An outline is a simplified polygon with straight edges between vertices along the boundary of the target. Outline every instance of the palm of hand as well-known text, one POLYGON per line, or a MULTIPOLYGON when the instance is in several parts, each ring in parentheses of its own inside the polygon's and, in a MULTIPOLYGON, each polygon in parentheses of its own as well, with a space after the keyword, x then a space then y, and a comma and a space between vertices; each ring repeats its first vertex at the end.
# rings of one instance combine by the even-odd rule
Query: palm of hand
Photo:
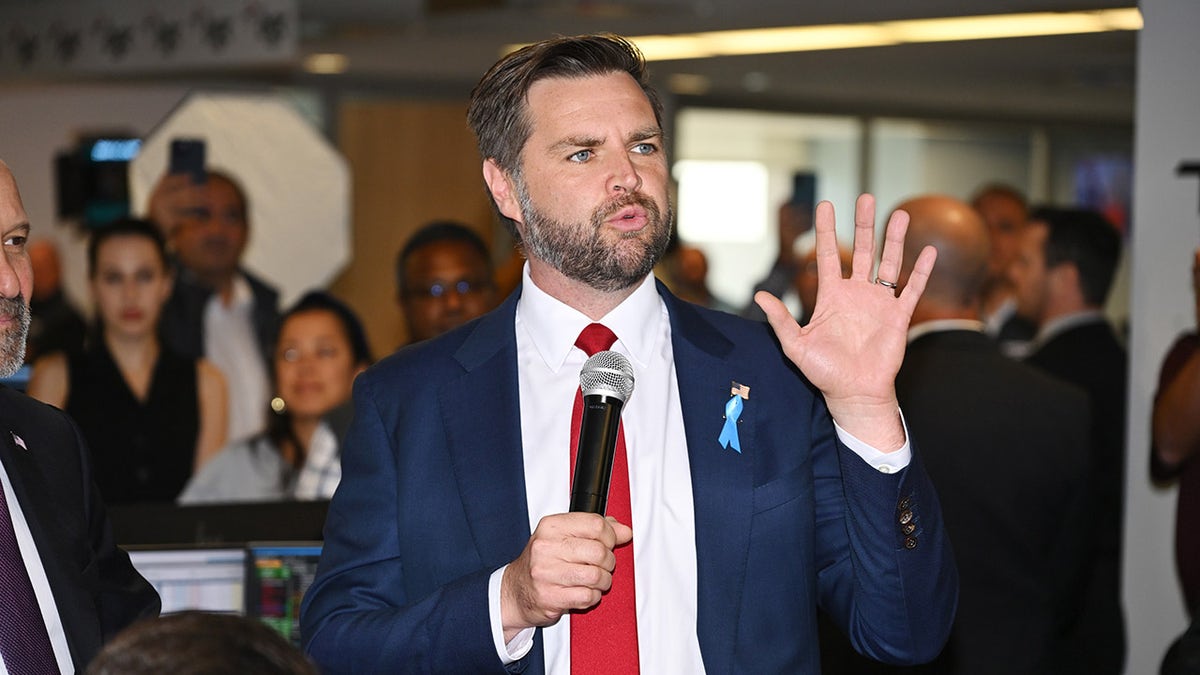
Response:
MULTIPOLYGON (((874 282, 871 273, 874 266, 874 199, 863 194, 856 203, 853 262, 850 277, 842 279, 833 209, 827 201, 818 205, 816 213, 816 243, 819 287, 813 317, 807 326, 800 327, 777 298, 761 291, 755 298, 765 313, 786 355, 821 392, 835 420, 853 434, 849 425, 858 426, 878 438, 895 438, 899 427, 894 380, 903 359, 910 319, 933 267, 936 251, 929 246, 920 254, 899 295, 892 289, 874 282)), ((908 214, 898 210, 889 219, 877 279, 899 281, 908 214)))

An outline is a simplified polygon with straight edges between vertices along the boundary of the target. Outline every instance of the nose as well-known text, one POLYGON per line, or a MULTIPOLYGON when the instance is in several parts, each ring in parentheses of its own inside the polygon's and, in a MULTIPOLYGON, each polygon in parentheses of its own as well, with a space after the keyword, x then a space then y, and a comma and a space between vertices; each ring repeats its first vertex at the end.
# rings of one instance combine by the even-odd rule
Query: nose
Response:
POLYGON ((14 298, 20 295, 22 290, 19 276, 15 265, 8 255, 0 255, 0 297, 9 298, 14 298))
POLYGON ((609 180, 609 191, 613 193, 625 192, 630 193, 639 190, 642 184, 642 180, 632 159, 628 154, 618 154, 614 160, 614 164, 609 180))

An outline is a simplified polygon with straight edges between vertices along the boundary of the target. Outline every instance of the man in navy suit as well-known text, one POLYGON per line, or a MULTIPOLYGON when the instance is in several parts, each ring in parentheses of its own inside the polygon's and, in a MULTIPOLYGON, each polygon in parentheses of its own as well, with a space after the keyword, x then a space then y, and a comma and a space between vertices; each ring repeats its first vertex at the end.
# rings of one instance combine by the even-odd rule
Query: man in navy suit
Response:
POLYGON ((850 279, 841 278, 831 205, 822 203, 816 214, 821 288, 814 319, 802 330, 777 298, 759 294, 771 327, 681 302, 655 281, 650 271, 665 249, 671 220, 660 108, 635 47, 615 36, 588 36, 540 42, 501 59, 477 86, 467 115, 480 144, 484 177, 497 208, 527 256, 522 286, 498 309, 439 338, 402 350, 362 375, 355 384, 356 418, 347 438, 341 485, 329 509, 323 560, 301 610, 305 647, 325 672, 586 672, 574 658, 589 638, 577 630, 636 584, 636 611, 589 631, 635 630, 635 641, 610 648, 591 672, 712 673, 817 672, 816 607, 826 609, 863 653, 898 664, 929 660, 940 651, 953 618, 958 583, 936 496, 907 437, 893 389, 909 319, 933 264, 933 249, 922 252, 906 291, 896 296, 906 215, 892 215, 877 278, 873 284, 874 202, 866 195, 857 203, 854 264, 850 279), (596 322, 610 330, 635 371, 637 388, 621 416, 630 522, 567 510, 573 446, 571 408, 585 354, 574 342, 596 322))
MULTIPOLYGON (((107 639, 138 618, 157 616, 161 603, 153 588, 135 571, 126 554, 115 545, 100 495, 91 479, 89 455, 75 426, 63 412, 0 385, 0 488, 4 489, 0 528, 0 568, 6 569, 3 593, 23 591, 30 602, 0 601, 0 673, 81 672, 107 639), (35 616, 21 612, 22 605, 35 616)), ((32 268, 26 248, 30 227, 11 171, 0 161, 0 376, 11 376, 22 364, 29 321, 28 301, 32 287, 32 268)))

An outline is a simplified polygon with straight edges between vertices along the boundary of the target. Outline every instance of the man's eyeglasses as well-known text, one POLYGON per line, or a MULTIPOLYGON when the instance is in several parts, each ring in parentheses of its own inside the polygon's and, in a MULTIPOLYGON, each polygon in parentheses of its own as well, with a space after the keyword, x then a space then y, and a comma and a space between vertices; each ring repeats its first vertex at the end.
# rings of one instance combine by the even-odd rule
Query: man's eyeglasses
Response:
POLYGON ((463 296, 481 293, 491 289, 493 285, 491 281, 479 281, 461 280, 453 283, 436 282, 427 286, 408 289, 405 294, 409 297, 419 299, 442 298, 452 293, 463 296))

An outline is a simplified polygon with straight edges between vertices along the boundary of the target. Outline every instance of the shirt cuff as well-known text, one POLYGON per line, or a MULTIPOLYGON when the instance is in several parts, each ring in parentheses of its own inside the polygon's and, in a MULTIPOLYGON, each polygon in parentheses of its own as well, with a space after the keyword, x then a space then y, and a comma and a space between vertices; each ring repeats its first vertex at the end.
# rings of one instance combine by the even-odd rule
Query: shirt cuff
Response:
POLYGON ((905 437, 904 444, 897 450, 889 453, 885 453, 867 444, 843 429, 835 420, 834 425, 838 437, 845 446, 874 468, 882 473, 889 474, 896 473, 906 468, 911 461, 912 455, 908 429, 902 410, 899 410, 905 437))
POLYGON ((488 597, 490 621, 493 640, 497 653, 504 665, 508 665, 525 657, 530 651, 533 645, 533 639, 536 629, 528 628, 521 630, 510 643, 505 643, 500 603, 502 578, 507 566, 506 565, 493 572, 489 579, 488 597))

